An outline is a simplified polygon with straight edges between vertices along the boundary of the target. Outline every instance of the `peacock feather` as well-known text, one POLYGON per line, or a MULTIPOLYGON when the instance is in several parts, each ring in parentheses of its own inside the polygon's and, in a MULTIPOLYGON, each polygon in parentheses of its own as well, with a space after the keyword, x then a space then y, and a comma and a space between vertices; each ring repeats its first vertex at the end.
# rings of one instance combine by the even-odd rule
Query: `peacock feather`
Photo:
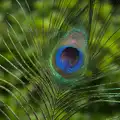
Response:
POLYGON ((120 98, 119 94, 120 90, 120 54, 119 50, 120 44, 120 0, 42 0, 1 0, 0 3, 0 46, 0 120, 120 120, 120 98))

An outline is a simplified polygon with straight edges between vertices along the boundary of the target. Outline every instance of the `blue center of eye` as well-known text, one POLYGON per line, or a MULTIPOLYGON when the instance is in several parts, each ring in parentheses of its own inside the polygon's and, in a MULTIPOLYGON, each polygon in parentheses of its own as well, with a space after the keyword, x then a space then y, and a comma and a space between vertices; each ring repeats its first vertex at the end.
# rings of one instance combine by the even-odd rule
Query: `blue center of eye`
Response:
POLYGON ((81 51, 76 48, 69 46, 63 46, 59 48, 56 54, 56 66, 64 72, 67 73, 71 73, 75 72, 80 69, 83 63, 83 55, 81 51))
POLYGON ((67 65, 72 68, 73 67, 76 65, 79 60, 79 52, 76 48, 70 47, 65 48, 62 52, 61 57, 60 61, 61 59, 62 63, 66 65, 67 68, 67 65))

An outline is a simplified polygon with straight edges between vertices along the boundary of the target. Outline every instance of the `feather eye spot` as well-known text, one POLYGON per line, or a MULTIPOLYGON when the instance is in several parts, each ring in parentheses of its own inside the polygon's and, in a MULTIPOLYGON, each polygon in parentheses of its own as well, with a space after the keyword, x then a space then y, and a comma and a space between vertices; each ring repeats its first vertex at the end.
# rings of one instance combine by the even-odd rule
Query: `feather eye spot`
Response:
POLYGON ((64 35, 64 37, 61 36, 61 40, 58 42, 54 48, 50 58, 50 67, 53 74, 54 71, 56 78, 61 79, 64 81, 70 81, 67 79, 73 79, 77 76, 79 75, 83 76, 86 70, 87 60, 86 61, 87 54, 86 49, 87 49, 86 45, 87 37, 85 35, 83 30, 79 29, 72 29, 64 35))

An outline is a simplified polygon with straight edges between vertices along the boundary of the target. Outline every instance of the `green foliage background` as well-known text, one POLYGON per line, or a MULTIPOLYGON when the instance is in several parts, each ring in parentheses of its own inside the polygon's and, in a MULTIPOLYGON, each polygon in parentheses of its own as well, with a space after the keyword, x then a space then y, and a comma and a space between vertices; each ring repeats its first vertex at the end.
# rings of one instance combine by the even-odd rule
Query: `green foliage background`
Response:
MULTIPOLYGON (((6 14, 8 13, 12 13, 22 25, 25 31, 25 33, 28 39, 29 39, 29 43, 32 44, 32 38, 30 35, 30 30, 28 26, 27 25, 28 23, 32 24, 32 29, 37 29, 39 34, 35 39, 39 39, 40 41, 39 42, 44 46, 46 45, 45 44, 41 37, 41 29, 43 14, 44 12, 45 22, 44 20, 45 24, 46 32, 49 26, 48 23, 48 19, 47 17, 50 11, 52 10, 50 6, 51 5, 51 1, 49 0, 45 0, 45 11, 43 11, 42 7, 42 2, 39 0, 28 0, 29 6, 30 4, 31 12, 32 15, 35 19, 35 23, 37 27, 34 26, 33 21, 30 20, 30 15, 28 10, 25 5, 25 1, 24 0, 20 0, 20 2, 25 9, 26 15, 26 19, 24 19, 23 14, 23 12, 18 5, 15 0, 0 0, 0 53, 2 54, 8 59, 15 64, 16 64, 12 56, 8 51, 5 46, 3 42, 3 39, 9 43, 9 40, 7 32, 8 24, 7 26, 6 20, 8 20, 12 25, 15 29, 19 41, 26 46, 25 52, 26 51, 32 59, 32 53, 36 52, 35 51, 35 48, 31 46, 30 48, 27 47, 24 36, 21 32, 15 21, 11 17, 6 14)), ((82 110, 74 116, 71 120, 100 120, 117 116, 120 114, 120 105, 117 103, 95 103, 91 105, 90 105, 86 108, 82 110)), ((18 115, 20 119, 21 120, 26 120, 26 117, 23 112, 22 109, 19 109, 20 106, 13 100, 11 96, 8 92, 1 88, 0 89, 0 120, 6 120, 5 116, 2 111, 2 110, 10 116, 11 120, 12 120, 16 119, 11 115, 11 112, 7 109, 6 109, 4 105, 1 101, 3 101, 9 105, 18 115)), ((39 111, 39 106, 37 106, 28 94, 27 92, 15 78, 11 77, 8 73, 1 69, 0 70, 0 78, 6 79, 7 80, 18 88, 19 88, 23 95, 26 96, 29 105, 29 103, 33 105, 38 115, 41 116, 40 109, 39 111)), ((27 80, 17 71, 10 66, 4 59, 0 58, 0 64, 2 65, 9 70, 13 72, 13 73, 21 78, 31 90, 33 94, 38 100, 40 102, 41 98, 38 96, 34 87, 32 84, 28 84, 27 80)), ((112 81, 116 81, 116 82, 120 80, 120 74, 116 72, 116 74, 103 78, 99 80, 100 84, 110 80, 112 81)), ((107 36, 119 26, 120 26, 120 19, 119 12, 114 16, 116 16, 114 20, 114 26, 111 27, 109 32, 107 32, 105 37, 107 36)), ((99 13, 100 22, 104 19, 107 13, 112 6, 113 5, 107 4, 105 5, 103 12, 102 10, 100 15, 99 13)), ((0 81, 0 85, 2 85, 7 88, 14 93, 17 94, 16 89, 12 89, 11 87, 6 84, 0 81)), ((117 48, 110 48, 106 50, 111 54, 114 54, 114 51, 119 49, 117 48)), ((55 12, 55 16, 53 17, 57 17, 57 11, 60 9, 55 7, 54 12, 55 12)), ((73 6, 76 1, 77 0, 73 0, 69 8, 70 10, 72 6, 73 6)), ((114 86, 114 88, 116 87, 120 88, 120 84, 116 85, 111 86, 111 88, 114 86)), ((118 65, 120 65, 119 59, 118 61, 114 62, 118 65)), ((90 84, 92 85, 99 84, 94 82, 90 84)), ((30 68, 34 69, 34 68, 29 62, 28 64, 32 67, 30 68)), ((83 0, 82 4, 87 3, 85 2, 87 1, 83 0)), ((88 99, 86 97, 86 101, 90 102, 89 101, 88 99)), ((26 62, 28 62, 27 58, 25 58, 26 62)), ((31 120, 35 120, 34 116, 31 120)), ((43 51, 47 53, 46 49, 43 51)), ((46 57, 46 54, 44 54, 44 57, 46 57)), ((32 118, 32 114, 30 110, 31 116, 32 118)), ((20 48, 16 47, 18 48, 16 49, 22 49, 20 48)), ((100 90, 96 90, 97 92, 100 90)), ((119 98, 118 96, 118 100, 120 100, 119 98)), ((15 38, 14 35, 13 38, 15 38)), ((120 43, 119 41, 118 44, 120 43)), ((11 47, 12 49, 12 44, 11 47)), ((110 61, 105 61, 108 62, 110 61)), ((103 88, 98 88, 101 89, 103 88)), ((110 97, 109 100, 111 99, 110 97)))

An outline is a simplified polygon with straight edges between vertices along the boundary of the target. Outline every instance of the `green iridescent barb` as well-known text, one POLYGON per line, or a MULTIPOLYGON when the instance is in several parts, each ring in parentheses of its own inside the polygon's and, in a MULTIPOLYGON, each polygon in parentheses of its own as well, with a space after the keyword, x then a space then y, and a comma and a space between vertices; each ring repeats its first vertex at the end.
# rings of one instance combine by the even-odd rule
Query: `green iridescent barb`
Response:
POLYGON ((89 120, 120 120, 120 98, 119 94, 120 86, 119 82, 120 76, 120 23, 120 8, 119 0, 46 0, 0 0, 0 77, 0 120, 89 120))

